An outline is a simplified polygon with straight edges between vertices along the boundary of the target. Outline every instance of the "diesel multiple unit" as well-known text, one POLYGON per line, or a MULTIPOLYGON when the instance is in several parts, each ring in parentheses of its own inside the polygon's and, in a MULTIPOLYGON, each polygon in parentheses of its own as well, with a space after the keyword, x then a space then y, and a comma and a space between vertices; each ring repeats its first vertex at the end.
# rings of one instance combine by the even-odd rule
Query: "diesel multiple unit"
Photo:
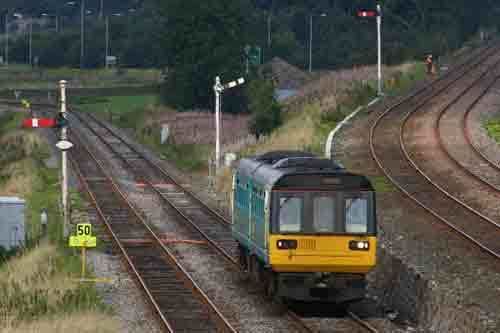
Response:
POLYGON ((266 293, 284 298, 305 301, 330 301, 340 303, 363 298, 365 290, 365 275, 374 267, 376 259, 376 234, 375 193, 367 177, 350 173, 330 160, 318 158, 309 153, 289 151, 269 152, 253 158, 242 159, 233 178, 233 234, 239 246, 240 265, 258 282, 265 285, 266 293))

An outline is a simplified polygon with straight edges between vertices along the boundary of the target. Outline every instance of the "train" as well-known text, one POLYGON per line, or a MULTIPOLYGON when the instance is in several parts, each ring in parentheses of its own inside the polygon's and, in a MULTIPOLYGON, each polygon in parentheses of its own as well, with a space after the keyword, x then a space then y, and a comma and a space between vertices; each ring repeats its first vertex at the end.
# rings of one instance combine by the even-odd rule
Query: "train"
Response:
POLYGON ((243 271, 255 282, 264 287, 265 294, 273 298, 310 302, 314 301, 344 303, 363 299, 366 291, 366 276, 376 265, 377 230, 376 209, 376 195, 372 185, 366 176, 351 173, 331 160, 318 157, 310 153, 298 151, 273 151, 261 155, 241 159, 233 175, 232 190, 232 234, 238 246, 239 263, 243 271))

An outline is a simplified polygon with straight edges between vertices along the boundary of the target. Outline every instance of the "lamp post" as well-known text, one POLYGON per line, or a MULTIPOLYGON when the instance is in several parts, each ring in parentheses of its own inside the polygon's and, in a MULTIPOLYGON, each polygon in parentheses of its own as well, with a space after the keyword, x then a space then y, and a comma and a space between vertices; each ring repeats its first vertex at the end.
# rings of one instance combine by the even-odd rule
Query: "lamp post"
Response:
MULTIPOLYGON (((85 53, 84 55, 85 43, 85 16, 86 12, 85 7, 85 0, 79 0, 81 1, 80 10, 81 11, 80 16, 80 45, 80 68, 83 69, 84 67, 84 59, 85 53)), ((65 5, 74 6, 78 3, 75 1, 71 1, 66 3, 67 4, 65 5)))
POLYGON ((32 61, 32 41, 33 27, 33 23, 32 18, 30 18, 29 31, 29 64, 31 68, 33 64, 32 61))
MULTIPOLYGON (((309 28, 309 33, 310 31, 309 38, 309 73, 313 72, 312 71, 312 48, 313 30, 313 15, 311 12, 309 23, 310 21, 309 28)), ((322 13, 318 16, 322 17, 326 17, 327 15, 326 13, 322 13)))
POLYGON ((55 19, 55 25, 56 33, 59 33, 59 15, 51 15, 47 13, 42 13, 41 16, 44 17, 48 18, 49 17, 54 17, 55 19))
POLYGON ((268 47, 270 50, 271 44, 271 12, 269 9, 268 13, 267 22, 267 31, 268 29, 267 40, 268 47))
POLYGON ((85 22, 85 0, 81 0, 81 41, 80 60, 80 68, 83 69, 84 67, 84 46, 85 22))
POLYGON ((5 64, 7 68, 9 64, 9 33, 8 20, 9 16, 8 11, 5 15, 5 32, 6 36, 5 43, 5 64))

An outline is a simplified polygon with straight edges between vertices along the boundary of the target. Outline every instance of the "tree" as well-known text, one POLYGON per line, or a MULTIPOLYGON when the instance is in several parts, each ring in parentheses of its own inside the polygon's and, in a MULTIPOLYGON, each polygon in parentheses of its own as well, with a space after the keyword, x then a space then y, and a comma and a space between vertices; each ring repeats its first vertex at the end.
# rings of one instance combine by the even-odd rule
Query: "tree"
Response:
POLYGON ((171 69, 162 93, 164 100, 178 108, 206 107, 212 103, 214 78, 219 75, 224 82, 235 79, 243 73, 244 52, 246 29, 248 28, 246 14, 249 10, 246 1, 205 0, 201 2, 197 0, 163 0, 158 2, 159 9, 165 18, 161 42, 169 57, 168 64, 171 69))
POLYGON ((249 104, 249 109, 252 114, 252 118, 250 122, 250 130, 252 134, 256 135, 257 139, 262 135, 270 134, 274 129, 282 124, 281 113, 281 108, 274 96, 274 85, 270 80, 260 79, 255 79, 250 82, 247 88, 247 93, 249 104))

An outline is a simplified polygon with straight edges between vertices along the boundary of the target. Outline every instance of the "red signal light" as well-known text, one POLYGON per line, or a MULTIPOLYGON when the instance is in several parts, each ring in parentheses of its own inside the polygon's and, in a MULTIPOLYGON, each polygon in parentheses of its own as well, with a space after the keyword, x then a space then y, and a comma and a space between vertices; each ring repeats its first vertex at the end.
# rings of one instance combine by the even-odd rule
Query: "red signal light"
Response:
POLYGON ((50 128, 55 127, 56 123, 54 119, 50 118, 28 118, 30 119, 25 119, 22 126, 25 128, 50 128))
POLYGON ((358 17, 363 18, 371 18, 379 16, 377 10, 358 10, 357 15, 358 17))

